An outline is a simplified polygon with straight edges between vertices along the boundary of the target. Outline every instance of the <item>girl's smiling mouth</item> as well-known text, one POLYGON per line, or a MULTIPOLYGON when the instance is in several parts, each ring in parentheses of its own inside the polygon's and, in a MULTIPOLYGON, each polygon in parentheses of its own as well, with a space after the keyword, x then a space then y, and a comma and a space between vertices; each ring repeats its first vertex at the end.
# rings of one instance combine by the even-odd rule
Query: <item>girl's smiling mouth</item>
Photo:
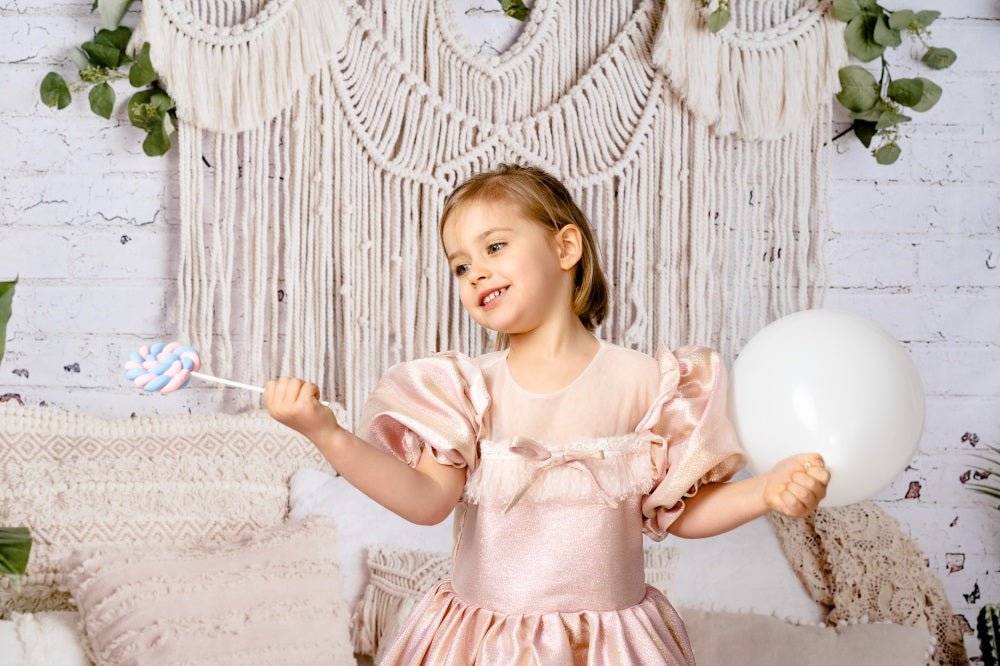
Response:
POLYGON ((480 296, 480 306, 486 309, 490 309, 496 305, 498 299, 507 291, 508 287, 500 287, 502 288, 490 289, 480 296))

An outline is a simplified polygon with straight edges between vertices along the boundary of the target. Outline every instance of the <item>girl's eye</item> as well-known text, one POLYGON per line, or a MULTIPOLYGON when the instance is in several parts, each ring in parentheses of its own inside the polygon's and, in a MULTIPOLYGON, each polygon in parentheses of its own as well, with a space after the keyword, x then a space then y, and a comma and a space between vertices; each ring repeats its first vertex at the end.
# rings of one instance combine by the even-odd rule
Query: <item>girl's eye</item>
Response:
POLYGON ((497 252, 507 244, 504 242, 495 242, 488 245, 487 249, 489 254, 492 254, 497 252))
POLYGON ((466 273, 469 268, 468 264, 457 265, 454 269, 454 273, 456 277, 460 277, 466 273))

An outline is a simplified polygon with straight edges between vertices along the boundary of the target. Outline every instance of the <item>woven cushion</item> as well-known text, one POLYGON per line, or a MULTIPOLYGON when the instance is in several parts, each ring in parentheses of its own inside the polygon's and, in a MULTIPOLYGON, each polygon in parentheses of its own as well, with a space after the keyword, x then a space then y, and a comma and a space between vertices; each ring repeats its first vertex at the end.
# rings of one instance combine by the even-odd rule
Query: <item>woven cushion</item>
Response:
POLYGON ((96 663, 108 666, 123 664, 304 665, 346 664, 354 661, 348 633, 348 611, 343 599, 337 559, 336 525, 326 517, 316 516, 270 528, 231 542, 191 549, 100 547, 77 550, 65 562, 65 582, 79 608, 86 648, 96 663))
POLYGON ((14 611, 71 610, 68 594, 60 590, 59 560, 81 545, 108 544, 191 546, 222 542, 282 522, 286 516, 289 478, 300 466, 329 467, 309 441, 259 412, 240 416, 213 414, 104 420, 51 407, 20 406, 11 402, 0 404, 0 526, 29 526, 35 539, 21 595, 14 595, 9 580, 0 579, 0 618, 14 611))

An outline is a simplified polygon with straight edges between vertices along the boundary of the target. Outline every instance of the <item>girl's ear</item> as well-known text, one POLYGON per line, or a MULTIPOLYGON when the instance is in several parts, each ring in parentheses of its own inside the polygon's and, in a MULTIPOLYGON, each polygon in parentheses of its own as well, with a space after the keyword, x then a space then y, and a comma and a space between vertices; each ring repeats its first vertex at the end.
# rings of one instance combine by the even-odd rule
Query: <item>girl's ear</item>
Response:
POLYGON ((569 224, 560 229, 555 235, 555 239, 560 265, 563 270, 568 270, 574 267, 581 259, 583 252, 583 247, 582 234, 578 226, 574 224, 569 224))

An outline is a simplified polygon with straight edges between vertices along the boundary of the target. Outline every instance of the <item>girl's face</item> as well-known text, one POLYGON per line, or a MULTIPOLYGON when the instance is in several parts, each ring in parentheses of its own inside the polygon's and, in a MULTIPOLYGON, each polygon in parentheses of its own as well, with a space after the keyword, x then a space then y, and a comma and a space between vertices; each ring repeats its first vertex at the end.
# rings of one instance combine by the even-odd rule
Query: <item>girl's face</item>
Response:
POLYGON ((452 271, 460 285, 460 297, 463 305, 477 323, 489 329, 513 335, 529 332, 544 324, 551 316, 572 315, 571 302, 574 260, 567 261, 560 237, 565 229, 554 235, 540 224, 524 216, 517 205, 506 201, 473 201, 462 204, 452 212, 442 229, 442 240, 452 271))

